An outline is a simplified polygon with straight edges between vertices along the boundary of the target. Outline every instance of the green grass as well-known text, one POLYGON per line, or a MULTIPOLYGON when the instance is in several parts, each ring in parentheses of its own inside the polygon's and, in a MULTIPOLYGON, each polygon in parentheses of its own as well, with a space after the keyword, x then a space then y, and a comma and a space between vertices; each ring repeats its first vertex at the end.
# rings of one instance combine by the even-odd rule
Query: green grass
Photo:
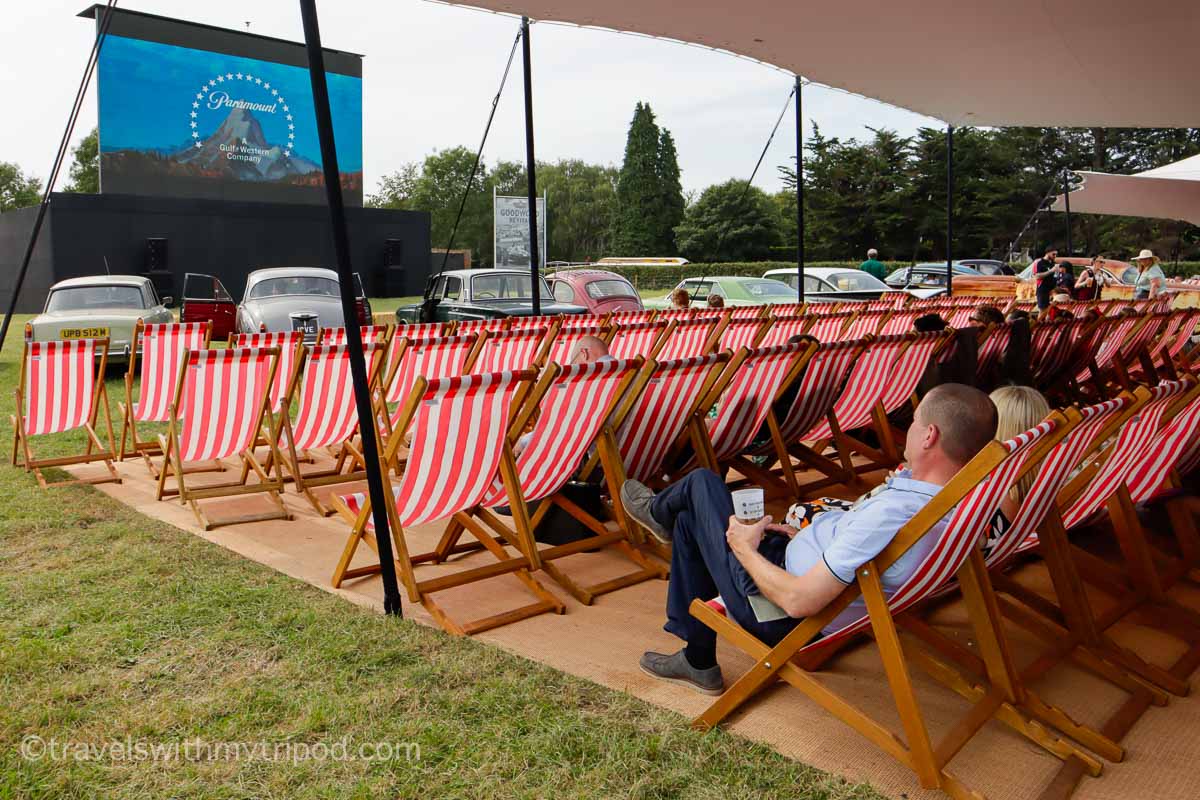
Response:
MULTIPOLYGON (((500 797, 877 798, 868 787, 854 786, 723 731, 695 733, 679 715, 476 642, 366 611, 118 504, 90 487, 41 490, 27 473, 3 465, 0 469, 0 789, 0 798, 237 798, 500 797), (172 745, 183 741, 317 744, 414 743, 420 758, 383 761, 171 761, 22 759, 19 747, 31 735, 63 743, 125 742, 172 745)), ((19 334, 0 352, 0 407, 6 444, 20 344, 19 334)), ((65 452, 82 440, 71 433, 45 442, 43 453, 65 452)))

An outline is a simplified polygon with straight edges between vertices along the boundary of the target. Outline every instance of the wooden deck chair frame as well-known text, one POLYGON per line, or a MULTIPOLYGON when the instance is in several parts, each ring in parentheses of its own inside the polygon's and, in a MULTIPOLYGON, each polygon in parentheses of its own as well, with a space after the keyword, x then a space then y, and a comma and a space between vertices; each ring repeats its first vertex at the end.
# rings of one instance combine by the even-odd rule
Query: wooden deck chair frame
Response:
MULTIPOLYGON (((125 380, 125 403, 118 403, 118 407, 123 417, 120 446, 119 460, 123 461, 132 455, 141 454, 147 466, 155 478, 159 477, 156 467, 151 458, 152 455, 161 455, 161 445, 156 439, 140 439, 134 411, 133 387, 135 379, 143 379, 138 372, 139 351, 142 347, 145 325, 142 321, 138 321, 134 328, 125 380), (126 449, 127 437, 131 437, 130 450, 126 449)), ((203 337, 202 348, 209 348, 211 341, 211 322, 202 322, 203 337)), ((224 470, 223 466, 219 462, 211 466, 194 466, 189 469, 194 472, 203 471, 224 470)), ((141 357, 145 361, 145 353, 141 351, 141 357)), ((171 367, 172 372, 178 371, 177 367, 171 367)))
MULTIPOLYGON (((465 374, 470 372, 477 359, 484 342, 490 334, 486 330, 477 333, 461 334, 450 334, 442 336, 410 339, 406 337, 395 337, 390 347, 386 363, 381 372, 379 393, 383 402, 380 413, 381 419, 381 434, 386 438, 390 437, 408 398, 401 388, 395 387, 404 359, 410 355, 413 348, 447 339, 465 337, 476 337, 465 356, 461 372, 465 374), (388 403, 398 402, 395 413, 389 412, 388 403)), ((398 463, 391 465, 398 473, 398 463)), ((426 379, 443 376, 427 376, 426 379)))
MULTIPOLYGON (((92 339, 92 353, 84 353, 91 362, 86 365, 92 380, 92 388, 88 400, 90 404, 88 416, 81 426, 88 440, 85 452, 77 455, 40 458, 35 457, 32 442, 27 419, 32 409, 26 408, 25 391, 31 379, 28 373, 32 350, 42 351, 50 346, 72 345, 75 340, 33 343, 26 339, 20 363, 18 383, 14 393, 14 414, 10 416, 13 432, 11 464, 33 472, 41 488, 80 484, 120 483, 121 479, 113 464, 117 457, 113 427, 104 377, 107 364, 109 339, 92 339), (46 468, 91 463, 96 461, 104 462, 107 474, 93 478, 47 482, 42 470, 46 468), (104 413, 108 443, 106 447, 95 430, 98 414, 104 413)), ((63 428, 60 432, 74 428, 63 428)))
MULTIPOLYGON (((180 365, 175 397, 172 403, 167 434, 158 437, 164 463, 158 470, 156 499, 160 501, 169 496, 177 496, 181 503, 189 507, 205 531, 233 524, 274 520, 291 520, 292 516, 282 500, 283 482, 280 466, 281 459, 273 437, 268 438, 271 459, 275 464, 274 476, 259 462, 254 452, 258 432, 263 431, 264 421, 269 429, 273 428, 270 406, 270 388, 274 383, 279 357, 279 348, 257 348, 249 350, 269 357, 268 375, 262 397, 257 406, 252 427, 254 434, 247 446, 237 453, 242 466, 237 480, 191 488, 187 483, 187 471, 180 455, 181 411, 184 399, 189 361, 195 351, 186 351, 180 365), (215 520, 211 519, 200 505, 201 500, 235 497, 264 493, 275 507, 274 511, 244 515, 215 520), (176 489, 167 488, 167 481, 172 474, 175 478, 176 489), (252 484, 247 482, 252 471, 259 481, 252 484)), ((239 351, 224 350, 208 352, 235 353, 239 351)))
MULTIPOLYGON (((320 516, 330 516, 337 512, 319 501, 312 489, 366 480, 366 461, 353 439, 360 433, 356 423, 350 436, 328 445, 334 460, 333 466, 307 471, 302 467, 305 460, 296 446, 297 439, 295 425, 290 416, 291 408, 301 406, 305 376, 310 368, 313 349, 304 348, 293 363, 292 373, 288 379, 288 388, 270 436, 276 441, 265 466, 269 472, 273 467, 272 460, 278 453, 282 458, 282 469, 284 480, 291 479, 298 494, 302 495, 320 516)), ((387 345, 363 343, 367 361, 367 381, 376 417, 386 417, 386 408, 379 405, 379 378, 389 349, 387 345)), ((349 413, 357 420, 357 412, 354 408, 353 390, 347 373, 343 387, 351 393, 349 413)), ((333 345, 316 345, 322 348, 338 347, 333 345)))
MULTIPOLYGON (((515 383, 496 475, 488 476, 486 485, 491 485, 498 476, 511 495, 513 516, 521 520, 513 540, 502 541, 463 509, 449 516, 441 541, 456 540, 462 531, 472 533, 480 547, 460 547, 457 552, 484 548, 495 558, 494 562, 418 581, 415 566, 444 559, 445 554, 437 549, 417 554, 410 553, 395 501, 389 502, 387 512, 398 574, 411 602, 419 602, 444 630, 455 635, 470 635, 548 612, 563 614, 566 607, 531 574, 535 568, 536 544, 523 538, 528 530, 528 513, 518 486, 515 461, 507 433, 517 409, 523 404, 538 374, 531 369, 511 374, 515 383), (513 575, 536 599, 534 603, 463 623, 453 618, 434 600, 435 593, 503 575, 513 575), (515 556, 505 549, 505 544, 513 544, 519 553, 515 556)), ((379 573, 379 564, 354 567, 349 566, 360 544, 365 544, 377 553, 378 549, 371 520, 372 508, 368 495, 334 497, 333 505, 352 527, 330 583, 339 589, 345 581, 379 573)), ((418 377, 409 398, 405 401, 392 437, 388 442, 381 460, 385 465, 395 461, 400 444, 413 421, 428 390, 441 384, 418 377)), ((399 495, 386 468, 383 472, 385 496, 395 498, 399 495)), ((490 376, 466 375, 449 381, 481 381, 490 376)))
MULTIPOLYGON (((957 800, 978 800, 982 796, 968 788, 946 768, 948 763, 983 725, 994 718, 1012 724, 1017 721, 1010 715, 1024 699, 1009 679, 1013 672, 1010 653, 999 629, 986 567, 978 545, 968 550, 954 576, 960 584, 979 652, 985 666, 987 686, 972 707, 936 746, 932 741, 911 680, 908 663, 891 605, 882 585, 882 574, 1007 459, 1008 449, 998 442, 991 442, 965 466, 899 532, 882 552, 856 571, 856 580, 819 613, 803 620, 774 647, 767 645, 697 597, 690 606, 691 614, 756 662, 693 722, 693 727, 706 730, 719 724, 774 681, 783 679, 913 772, 924 788, 938 788, 957 800), (870 634, 878 645, 884 669, 907 741, 819 681, 803 664, 806 646, 861 594, 866 604, 870 634)), ((1035 465, 1062 433, 1053 429, 1033 444, 1025 468, 1035 465)))

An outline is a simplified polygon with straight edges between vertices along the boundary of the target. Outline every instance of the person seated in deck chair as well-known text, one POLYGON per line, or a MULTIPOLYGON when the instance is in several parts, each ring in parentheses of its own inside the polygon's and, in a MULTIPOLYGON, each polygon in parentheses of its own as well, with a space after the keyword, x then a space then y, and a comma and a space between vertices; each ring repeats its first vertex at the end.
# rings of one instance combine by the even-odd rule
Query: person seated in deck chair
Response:
MULTIPOLYGON (((571 348, 567 361, 568 365, 573 365, 616 360, 609 353, 608 345, 601 339, 592 335, 584 335, 571 348)), ((513 448, 514 456, 519 456, 528 445, 532 437, 532 432, 521 435, 513 448)))
MULTIPOLYGON (((768 645, 775 645, 805 617, 819 612, 855 579, 855 570, 879 554, 951 477, 995 437, 998 411, 985 393, 963 384, 946 384, 931 390, 919 404, 906 438, 904 456, 907 467, 845 509, 832 509, 815 515, 804 529, 774 523, 770 515, 753 524, 742 524, 733 515, 732 496, 721 478, 709 470, 696 470, 658 494, 634 480, 626 481, 619 492, 625 510, 658 540, 672 544, 672 563, 668 589, 666 630, 684 640, 686 647, 670 655, 646 651, 639 664, 647 674, 713 695, 721 693, 724 683, 715 652, 716 634, 688 613, 691 600, 721 597, 729 617, 768 645)), ((944 527, 943 520, 881 576, 886 593, 894 592, 920 565, 944 527)), ((866 613, 860 597, 824 629, 830 633, 866 613)))

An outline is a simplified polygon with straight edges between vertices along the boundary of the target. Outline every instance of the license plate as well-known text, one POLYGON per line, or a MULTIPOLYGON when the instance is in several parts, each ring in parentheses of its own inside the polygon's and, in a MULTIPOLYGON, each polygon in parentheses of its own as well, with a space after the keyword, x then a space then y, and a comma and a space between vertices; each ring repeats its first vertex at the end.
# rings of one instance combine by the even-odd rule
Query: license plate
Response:
POLYGON ((109 327, 82 327, 80 328, 66 328, 60 329, 60 339, 66 339, 93 338, 104 338, 109 336, 109 327))
POLYGON ((318 332, 318 318, 300 319, 293 318, 292 322, 292 326, 293 331, 302 331, 307 335, 315 336, 318 332))

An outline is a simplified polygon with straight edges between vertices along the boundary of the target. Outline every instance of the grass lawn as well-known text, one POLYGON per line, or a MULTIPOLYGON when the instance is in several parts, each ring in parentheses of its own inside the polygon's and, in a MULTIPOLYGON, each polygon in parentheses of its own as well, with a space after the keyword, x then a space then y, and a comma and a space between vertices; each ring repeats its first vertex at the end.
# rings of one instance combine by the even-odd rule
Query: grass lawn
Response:
MULTIPOLYGON (((876 798, 878 794, 781 757, 773 751, 721 731, 700 735, 679 715, 506 653, 486 644, 371 613, 127 508, 88 488, 39 489, 30 475, 3 465, 0 476, 0 696, 0 798, 404 798, 415 797, 876 798), (370 756, 372 743, 394 743, 399 756, 389 759, 320 760, 321 750, 370 756), (56 746, 58 759, 22 757, 21 747, 39 748, 32 735, 56 746), (268 751, 239 751, 239 760, 211 748, 225 741, 268 751), (148 762, 141 747, 161 747, 170 761, 148 762), (83 749, 130 741, 135 751, 83 749)), ((0 410, 7 447, 23 317, 0 356, 0 410)), ((69 433, 43 445, 43 455, 75 446, 82 438, 69 433)), ((120 379, 109 381, 114 413, 120 379)))

